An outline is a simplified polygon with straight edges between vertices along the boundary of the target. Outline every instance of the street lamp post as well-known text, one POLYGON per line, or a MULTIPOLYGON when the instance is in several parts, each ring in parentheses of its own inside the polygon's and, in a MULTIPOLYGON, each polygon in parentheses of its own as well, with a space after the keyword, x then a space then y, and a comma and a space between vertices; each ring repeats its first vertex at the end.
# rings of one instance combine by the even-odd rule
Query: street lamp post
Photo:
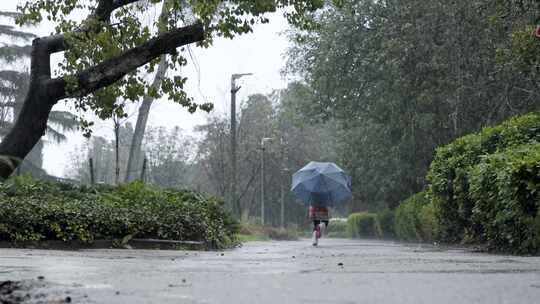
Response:
POLYGON ((265 180, 264 167, 265 163, 264 161, 264 157, 265 145, 264 147, 265 142, 273 139, 274 138, 265 137, 261 139, 261 224, 264 225, 265 221, 265 180))
POLYGON ((243 73, 241 74, 232 74, 231 79, 231 123, 230 128, 231 150, 231 173, 230 196, 231 204, 234 211, 238 213, 239 216, 241 216, 241 210, 239 202, 237 198, 236 191, 237 164, 236 149, 236 143, 237 145, 236 136, 236 94, 240 89, 241 87, 236 85, 235 81, 240 78, 246 76, 252 75, 252 73, 243 73))
POLYGON ((285 226, 285 194, 283 182, 287 180, 286 176, 287 176, 289 170, 287 167, 288 160, 287 157, 288 154, 287 145, 283 138, 283 137, 280 138, 281 156, 281 164, 282 168, 280 171, 281 175, 280 184, 280 194, 281 198, 280 207, 280 223, 282 228, 286 227, 285 226))
MULTIPOLYGON (((280 213, 281 227, 284 228, 285 226, 285 193, 283 185, 283 180, 287 180, 286 179, 282 179, 280 182, 281 198, 281 208, 280 213)), ((289 170, 288 168, 283 168, 282 170, 283 174, 287 174, 289 170)))

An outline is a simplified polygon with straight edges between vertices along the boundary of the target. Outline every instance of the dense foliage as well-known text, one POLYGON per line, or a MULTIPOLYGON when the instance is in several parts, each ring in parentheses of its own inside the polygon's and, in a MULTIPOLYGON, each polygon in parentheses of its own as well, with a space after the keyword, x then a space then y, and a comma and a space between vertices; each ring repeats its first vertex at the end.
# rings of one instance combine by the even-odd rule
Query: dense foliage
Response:
MULTIPOLYGON (((427 178, 430 182, 427 190, 415 194, 400 203, 394 212, 393 229, 398 239, 410 241, 442 241, 446 243, 470 243, 484 245, 490 250, 523 254, 538 254, 540 250, 540 113, 532 113, 512 118, 494 127, 485 128, 480 132, 461 137, 449 144, 438 148, 427 178)), ((383 224, 386 211, 376 213, 377 225, 383 224)), ((355 214, 350 223, 364 221, 365 213, 355 214)), ((385 236, 381 232, 377 236, 385 236)))
POLYGON ((237 226, 228 213, 224 211, 222 201, 193 191, 154 188, 137 182, 116 187, 104 186, 92 187, 46 182, 27 177, 17 177, 0 184, 0 240, 13 242, 48 240, 76 241, 89 244, 98 239, 121 239, 127 236, 143 238, 202 241, 211 247, 220 248, 231 245, 237 226))
MULTIPOLYGON (((51 1, 47 0, 33 0, 22 3, 18 8, 22 15, 18 19, 19 25, 39 22, 46 19, 54 23, 56 34, 63 34, 67 48, 58 67, 66 82, 69 93, 81 90, 76 75, 81 71, 112 58, 116 58, 162 34, 171 32, 186 25, 200 23, 205 29, 205 40, 199 44, 203 46, 210 46, 214 37, 221 36, 229 38, 250 32, 254 24, 269 22, 265 13, 274 12, 280 8, 285 8, 284 13, 291 23, 304 28, 308 23, 303 17, 306 12, 312 12, 323 6, 324 2, 319 0, 280 0, 276 1, 252 0, 218 0, 214 1, 198 0, 105 1, 101 0, 80 1, 74 0, 51 1), (81 12, 89 14, 82 21, 79 16, 81 12), (161 9, 161 14, 152 14, 157 9, 161 9)), ((143 73, 153 73, 160 58, 156 59, 145 65, 143 70, 129 73, 111 85, 102 88, 91 94, 80 94, 73 105, 81 112, 92 111, 101 119, 109 118, 115 115, 122 117, 126 115, 123 101, 135 102, 145 96, 158 97, 166 95, 169 99, 184 106, 192 113, 199 108, 207 111, 213 108, 211 103, 198 103, 188 96, 184 89, 186 78, 174 72, 162 79, 160 85, 156 87, 151 86, 143 73)), ((186 64, 188 48, 182 48, 163 57, 172 72, 186 64)), ((81 125, 89 132, 93 123, 81 116, 81 125)))
POLYGON ((345 219, 339 218, 334 218, 329 221, 329 224, 327 228, 327 236, 329 237, 340 238, 344 238, 349 237, 348 233, 347 232, 347 222, 345 219))
POLYGON ((376 213, 376 223, 377 233, 379 237, 386 238, 391 238, 395 237, 395 212, 389 209, 385 209, 376 213))
POLYGON ((347 222, 347 232, 349 236, 354 238, 365 237, 376 237, 377 235, 376 214, 365 212, 360 212, 349 215, 347 222))
MULTIPOLYGON (((280 225, 282 192, 286 210, 284 219, 285 224, 289 223, 303 226, 307 220, 306 208, 302 205, 294 202, 294 197, 289 191, 291 174, 312 160, 331 161, 337 158, 333 156, 335 148, 330 124, 307 125, 301 121, 296 107, 303 96, 303 86, 299 84, 291 84, 288 88, 268 95, 257 94, 249 96, 241 105, 238 119, 237 150, 238 166, 237 187, 241 213, 236 215, 243 220, 256 222, 260 215, 261 185, 261 154, 260 143, 262 137, 272 137, 265 144, 265 202, 266 222, 275 226, 280 225)), ((158 186, 165 187, 198 189, 226 199, 227 210, 236 211, 231 202, 227 200, 231 189, 230 128, 228 115, 214 115, 209 117, 206 123, 196 127, 199 140, 194 137, 184 135, 183 130, 176 128, 169 130, 151 127, 147 131, 141 148, 147 160, 144 176, 145 182, 158 186)), ((89 158, 93 159, 95 183, 115 184, 115 142, 95 135, 84 146, 76 148, 71 157, 71 163, 68 168, 68 177, 90 184, 89 158)), ((131 124, 127 123, 119 128, 119 174, 122 181, 128 171, 126 164, 129 145, 134 132, 131 124)), ((141 165, 131 172, 138 178, 142 175, 142 160, 141 165)))
MULTIPOLYGON (((538 1, 489 0, 428 1, 414 0, 392 1, 360 0, 323 1, 165 0, 141 1, 119 9, 105 20, 97 18, 96 7, 105 1, 55 1, 37 0, 21 7, 24 14, 20 21, 40 21, 44 16, 57 24, 57 32, 66 34, 67 49, 60 67, 71 90, 77 90, 69 78, 78 71, 119 55, 159 34, 198 20, 204 24, 208 46, 212 35, 230 37, 250 31, 254 23, 267 21, 263 14, 283 7, 295 29, 289 34, 293 42, 287 72, 297 80, 281 91, 270 95, 251 95, 242 106, 239 117, 237 158, 241 160, 236 177, 238 202, 227 201, 227 207, 243 219, 255 222, 261 211, 261 185, 265 186, 266 224, 280 224, 281 201, 285 202, 285 222, 300 223, 306 219, 304 206, 295 203, 287 191, 290 174, 311 160, 334 160, 352 175, 354 196, 350 211, 370 211, 351 214, 346 230, 353 237, 397 237, 408 240, 487 243, 491 248, 516 252, 538 252, 540 223, 538 217, 538 150, 540 114, 532 114, 513 119, 495 127, 487 128, 515 115, 538 110, 540 44, 533 34, 540 12, 538 1), (144 24, 148 7, 163 2, 162 17, 144 24), (89 18, 82 22, 69 19, 73 11, 89 11, 89 18)), ((151 161, 147 172, 160 174, 153 182, 169 186, 184 184, 228 198, 232 189, 229 122, 227 117, 214 116, 197 129, 202 134, 196 155, 185 152, 186 141, 178 139, 177 131, 156 133, 146 150, 151 161)), ((76 108, 83 111, 92 110, 101 118, 124 117, 124 100, 134 101, 143 96, 157 97, 165 95, 194 111, 198 108, 211 109, 209 104, 200 105, 186 95, 183 89, 185 79, 172 71, 159 87, 150 88, 141 72, 132 72, 118 82, 76 101, 76 108)), ((88 224, 79 228, 62 229, 56 238, 93 239, 84 235, 88 224)), ((167 55, 164 60, 172 69, 186 63, 184 49, 167 55)), ((9 239, 41 238, 41 232, 24 232, 22 238, 10 227, 9 239)), ((111 142, 95 142, 88 156, 106 147, 109 162, 111 142)), ((105 161, 99 161, 106 180, 111 168, 105 161)), ((108 201, 108 190, 99 188, 99 201, 108 201)), ((83 155, 77 173, 84 172, 87 155, 83 155)), ((145 66, 147 73, 152 73, 158 58, 145 66)), ((155 201, 165 195, 155 192, 155 201)), ((83 121, 83 128, 91 124, 83 121)))
POLYGON ((313 22, 319 25, 311 31, 298 30, 291 33, 294 46, 290 49, 288 71, 296 77, 300 76, 309 92, 298 107, 308 120, 332 121, 337 128, 335 135, 337 139, 340 162, 352 175, 355 194, 352 210, 380 210, 386 207, 394 208, 401 201, 425 188, 425 177, 433 157, 435 148, 463 135, 497 123, 511 116, 537 109, 538 74, 537 70, 540 45, 533 34, 540 8, 532 1, 489 1, 485 0, 433 1, 409 0, 395 1, 349 0, 338 6, 328 5, 325 11, 312 15, 313 22))
POLYGON ((375 237, 380 238, 391 238, 395 236, 394 225, 394 212, 388 209, 382 211, 377 213, 361 212, 349 214, 346 224, 346 236, 354 238, 368 237, 371 238, 375 237))
MULTIPOLYGON (((273 138, 265 143, 264 157, 265 161, 264 181, 265 185, 265 202, 266 224, 280 225, 281 198, 283 197, 286 210, 285 215, 285 223, 303 224, 307 219, 307 209, 302 205, 294 202, 294 197, 289 190, 292 174, 312 160, 325 161, 335 161, 333 154, 335 147, 330 125, 312 125, 303 123, 297 108, 305 93, 304 86, 294 83, 287 88, 269 95, 256 94, 248 97, 241 107, 238 119, 237 150, 238 167, 237 188, 242 220, 260 218, 261 188, 262 179, 261 174, 261 138, 273 138)), ((199 172, 192 182, 192 186, 226 198, 231 188, 230 132, 228 116, 212 116, 207 123, 197 128, 202 138, 198 145, 198 152, 195 159, 194 170, 199 172)), ((233 206, 229 205, 230 210, 234 210, 233 206)))
POLYGON ((425 192, 420 192, 403 201, 396 209, 395 214, 395 230, 396 236, 400 239, 410 241, 430 241, 434 239, 436 230, 438 230, 437 223, 433 209, 433 204, 429 202, 425 192))
MULTIPOLYGON (((475 173, 482 174, 486 172, 475 168, 481 164, 486 167, 485 161, 491 161, 494 156, 487 156, 498 152, 504 154, 513 152, 509 148, 515 147, 530 143, 534 145, 540 140, 540 113, 533 113, 524 116, 513 118, 495 127, 485 128, 480 132, 462 137, 451 143, 438 149, 427 177, 430 183, 430 194, 436 207, 440 224, 440 237, 443 241, 456 242, 471 238, 475 239, 483 233, 482 226, 472 221, 473 210, 477 201, 471 197, 470 182, 475 173)), ((478 193, 481 188, 477 183, 477 199, 482 195, 493 195, 487 192, 478 193)), ((510 204, 507 196, 500 204, 510 204)), ((499 189, 509 191, 512 189, 499 189)))
POLYGON ((538 254, 540 250, 540 113, 533 113, 510 119, 494 127, 485 128, 480 132, 462 137, 447 145, 438 148, 427 178, 430 182, 427 191, 420 192, 401 202, 395 212, 395 231, 398 238, 405 240, 429 241, 438 240, 448 243, 465 243, 484 244, 491 250, 523 254, 538 254))
POLYGON ((474 204, 471 221, 473 226, 481 229, 473 229, 471 237, 478 241, 486 242, 490 248, 518 253, 540 253, 540 143, 536 143, 514 147, 488 156, 469 173, 470 179, 469 195, 474 204))

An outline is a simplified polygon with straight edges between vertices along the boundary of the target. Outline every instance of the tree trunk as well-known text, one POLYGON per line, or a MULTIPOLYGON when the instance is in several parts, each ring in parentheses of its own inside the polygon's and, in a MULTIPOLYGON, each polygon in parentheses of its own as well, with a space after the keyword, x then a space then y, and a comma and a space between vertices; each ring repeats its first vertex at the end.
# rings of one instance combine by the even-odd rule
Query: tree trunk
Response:
POLYGON ((0 145, 0 154, 2 157, 0 164, 0 176, 5 179, 10 175, 13 171, 22 161, 40 139, 44 135, 49 114, 52 108, 52 103, 40 89, 32 90, 34 86, 31 84, 31 90, 22 109, 21 113, 13 128, 0 145))
MULTIPOLYGON (((24 174, 28 173, 34 176, 39 176, 46 172, 42 169, 43 165, 43 153, 44 143, 43 139, 40 139, 28 154, 22 161, 20 165, 20 172, 24 174)), ((17 98, 13 106, 13 121, 17 120, 21 112, 22 108, 24 104, 24 100, 17 98)))
MULTIPOLYGON (((127 170, 125 182, 130 182, 137 178, 139 170, 141 169, 140 165, 142 145, 150 109, 154 99, 150 96, 146 96, 143 101, 140 107, 130 149, 127 166, 127 170)), ((162 78, 164 77, 167 69, 167 64, 164 55, 162 58, 158 66, 156 74, 152 84, 152 88, 157 88, 160 86, 162 78)))
POLYGON ((43 78, 50 74, 50 55, 47 51, 46 45, 42 44, 40 39, 35 39, 32 46, 31 67, 31 75, 29 89, 23 105, 17 118, 14 126, 0 145, 0 155, 2 158, 0 162, 0 176, 5 179, 10 176, 15 169, 21 162, 45 133, 48 117, 51 111, 52 107, 57 101, 49 95, 43 83, 43 78))
POLYGON ((0 179, 7 179, 45 133, 49 115, 53 106, 61 99, 83 96, 91 93, 101 88, 109 86, 130 72, 164 54, 175 52, 177 47, 203 40, 204 36, 204 30, 202 24, 195 24, 161 34, 156 37, 113 58, 104 61, 92 67, 81 71, 76 75, 77 83, 77 91, 69 92, 66 87, 66 81, 63 77, 51 79, 50 62, 50 54, 63 51, 66 47, 63 35, 57 35, 35 39, 32 45, 30 83, 28 92, 20 114, 11 130, 0 144, 0 179))
POLYGON ((120 176, 120 170, 119 143, 119 135, 120 123, 117 118, 114 121, 114 125, 115 145, 115 175, 114 184, 117 185, 119 184, 120 176))

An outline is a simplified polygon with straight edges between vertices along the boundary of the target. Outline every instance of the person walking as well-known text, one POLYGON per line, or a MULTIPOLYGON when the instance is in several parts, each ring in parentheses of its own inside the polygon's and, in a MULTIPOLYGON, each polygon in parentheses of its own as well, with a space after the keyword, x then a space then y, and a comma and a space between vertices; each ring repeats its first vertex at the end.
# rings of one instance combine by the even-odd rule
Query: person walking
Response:
POLYGON ((310 220, 313 222, 312 243, 316 247, 318 244, 318 239, 323 235, 329 224, 329 213, 328 208, 344 202, 352 198, 351 179, 342 169, 335 164, 330 162, 318 162, 312 161, 294 173, 292 177, 291 190, 300 202, 309 207, 308 211, 310 220))

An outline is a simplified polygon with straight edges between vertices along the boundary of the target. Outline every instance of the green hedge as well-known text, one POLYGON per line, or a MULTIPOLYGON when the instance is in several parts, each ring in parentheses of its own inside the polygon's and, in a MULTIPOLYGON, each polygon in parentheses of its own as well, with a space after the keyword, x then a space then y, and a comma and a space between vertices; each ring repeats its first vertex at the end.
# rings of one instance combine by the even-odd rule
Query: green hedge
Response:
POLYGON ((348 237, 347 228, 347 221, 343 219, 331 219, 329 223, 328 229, 327 232, 327 236, 332 238, 344 238, 348 237))
POLYGON ((419 217, 420 225, 419 233, 423 241, 434 241, 438 239, 440 231, 439 226, 439 222, 436 211, 435 207, 432 201, 428 203, 421 208, 419 217))
POLYGON ((376 218, 376 214, 372 213, 364 212, 350 214, 347 220, 347 234, 351 237, 355 238, 364 237, 376 237, 377 235, 376 218))
POLYGON ((395 225, 394 213, 391 209, 386 209, 381 211, 376 214, 376 227, 377 235, 382 238, 391 238, 395 237, 395 229, 394 225, 395 225))
MULTIPOLYGON (((349 214, 346 224, 346 236, 354 238, 365 237, 392 238, 395 236, 394 227, 394 212, 388 209, 386 209, 377 213, 361 212, 349 214)), ((334 221, 329 227, 335 226, 334 221)))
POLYGON ((485 241, 491 248, 501 251, 506 251, 516 253, 540 253, 540 218, 539 214, 540 206, 540 143, 520 146, 487 156, 470 172, 470 196, 475 203, 473 210, 472 224, 481 228, 474 231, 479 233, 471 236, 475 239, 485 241))
POLYGON ((425 192, 420 192, 403 201, 398 207, 395 212, 395 228, 396 236, 400 239, 410 241, 432 241, 437 238, 438 230, 438 222, 435 216, 435 212, 433 204, 430 202, 425 192))
POLYGON ((230 215, 225 211, 221 200, 192 191, 154 188, 137 182, 116 187, 104 186, 91 187, 41 181, 28 177, 17 177, 0 184, 0 240, 13 242, 49 240, 77 241, 90 244, 96 239, 118 239, 127 236, 133 236, 141 238, 149 238, 204 241, 211 246, 220 248, 231 244, 237 225, 230 215))
POLYGON ((482 226, 472 220, 473 210, 475 204, 469 193, 471 173, 476 165, 483 161, 486 155, 504 151, 505 149, 536 142, 540 140, 540 113, 532 113, 527 115, 513 118, 495 127, 485 128, 480 132, 462 137, 445 146, 438 148, 427 176, 429 183, 429 194, 433 203, 439 223, 439 235, 442 241, 451 242, 461 242, 465 240, 480 241, 477 237, 483 233, 482 226))
POLYGON ((420 219, 419 217, 422 206, 426 204, 425 193, 421 192, 421 193, 416 194, 404 201, 396 208, 395 215, 395 229, 396 235, 399 239, 411 241, 412 240, 417 240, 421 239, 419 232, 420 228, 420 219))

